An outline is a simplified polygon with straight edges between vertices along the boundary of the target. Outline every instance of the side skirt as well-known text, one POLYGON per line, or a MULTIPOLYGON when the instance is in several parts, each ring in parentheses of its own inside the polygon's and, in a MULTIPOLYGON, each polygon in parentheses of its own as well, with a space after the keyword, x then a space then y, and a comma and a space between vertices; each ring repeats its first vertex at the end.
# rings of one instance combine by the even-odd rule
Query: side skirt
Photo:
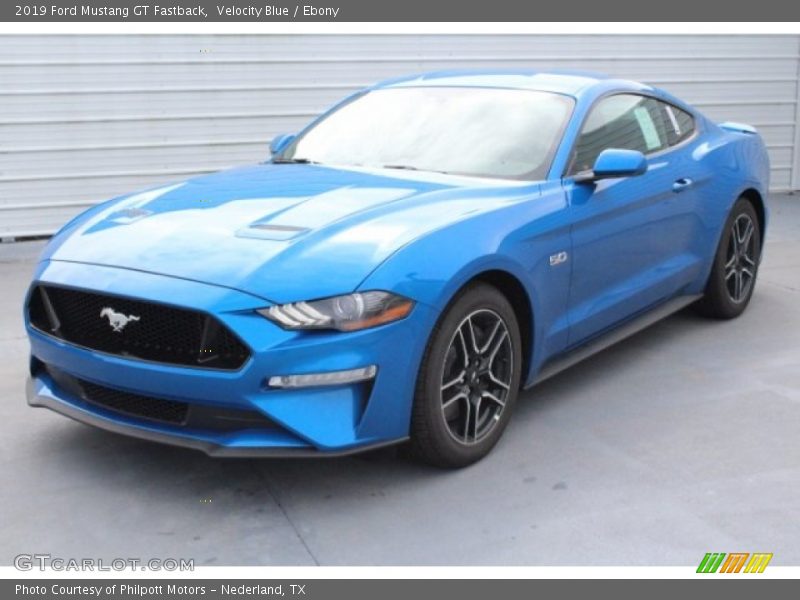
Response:
POLYGON ((528 389, 545 380, 607 348, 631 336, 693 303, 703 296, 701 294, 687 296, 681 296, 663 303, 648 311, 622 324, 576 348, 556 357, 544 365, 536 379, 523 389, 528 389))

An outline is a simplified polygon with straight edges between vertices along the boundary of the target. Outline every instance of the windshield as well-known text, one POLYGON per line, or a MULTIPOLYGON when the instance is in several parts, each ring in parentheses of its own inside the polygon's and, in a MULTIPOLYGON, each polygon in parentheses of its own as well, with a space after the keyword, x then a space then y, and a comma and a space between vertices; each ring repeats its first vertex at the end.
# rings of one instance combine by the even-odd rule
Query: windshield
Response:
POLYGON ((477 176, 519 179, 543 179, 562 132, 571 113, 573 102, 569 97, 546 92, 489 88, 415 87, 382 89, 369 92, 345 104, 314 125, 290 145, 276 160, 320 163, 335 165, 411 169, 477 176))

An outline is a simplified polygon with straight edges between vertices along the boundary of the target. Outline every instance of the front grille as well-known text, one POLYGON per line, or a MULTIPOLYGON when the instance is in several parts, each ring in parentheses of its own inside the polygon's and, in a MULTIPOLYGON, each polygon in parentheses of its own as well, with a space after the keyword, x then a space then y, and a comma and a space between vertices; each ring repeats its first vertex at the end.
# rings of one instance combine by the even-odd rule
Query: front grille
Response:
POLYGON ((155 421, 173 424, 184 424, 188 413, 188 404, 186 403, 154 398, 107 388, 84 380, 76 380, 84 393, 83 397, 88 402, 119 413, 155 421))
POLYGON ((38 285, 31 293, 28 309, 31 325, 44 333, 83 347, 111 354, 170 364, 229 370, 239 369, 249 357, 249 350, 234 334, 212 316, 196 311, 98 293, 54 286, 38 285))

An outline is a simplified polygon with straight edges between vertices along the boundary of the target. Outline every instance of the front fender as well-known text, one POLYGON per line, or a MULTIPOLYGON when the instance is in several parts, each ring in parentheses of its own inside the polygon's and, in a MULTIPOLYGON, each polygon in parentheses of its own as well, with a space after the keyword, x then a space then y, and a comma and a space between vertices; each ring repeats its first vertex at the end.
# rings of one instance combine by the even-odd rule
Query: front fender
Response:
POLYGON ((568 263, 555 267, 550 265, 550 256, 563 252, 570 252, 569 222, 564 194, 560 187, 554 187, 549 192, 455 224, 425 236, 402 248, 383 263, 362 282, 358 289, 386 289, 424 303, 441 313, 459 291, 472 280, 489 271, 501 271, 514 277, 526 291, 534 318, 531 332, 532 348, 530 379, 546 359, 566 347, 568 331, 564 308, 568 298, 570 268, 568 263))

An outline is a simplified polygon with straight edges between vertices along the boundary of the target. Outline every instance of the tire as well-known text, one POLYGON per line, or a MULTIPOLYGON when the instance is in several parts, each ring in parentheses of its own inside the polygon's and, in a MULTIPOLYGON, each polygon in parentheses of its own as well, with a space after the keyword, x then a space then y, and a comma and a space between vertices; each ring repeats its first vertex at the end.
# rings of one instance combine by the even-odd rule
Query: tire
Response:
POLYGON ((703 298, 697 304, 698 311, 705 316, 718 319, 732 319, 742 314, 750 302, 755 286, 761 252, 761 236, 758 216, 751 202, 746 197, 740 197, 734 205, 726 221, 703 298))
POLYGON ((412 456, 426 463, 443 468, 459 468, 474 463, 488 454, 500 438, 509 420, 518 396, 522 364, 521 336, 515 312, 506 297, 492 285, 477 283, 468 286, 451 302, 432 332, 418 375, 411 420, 410 447, 412 456))

